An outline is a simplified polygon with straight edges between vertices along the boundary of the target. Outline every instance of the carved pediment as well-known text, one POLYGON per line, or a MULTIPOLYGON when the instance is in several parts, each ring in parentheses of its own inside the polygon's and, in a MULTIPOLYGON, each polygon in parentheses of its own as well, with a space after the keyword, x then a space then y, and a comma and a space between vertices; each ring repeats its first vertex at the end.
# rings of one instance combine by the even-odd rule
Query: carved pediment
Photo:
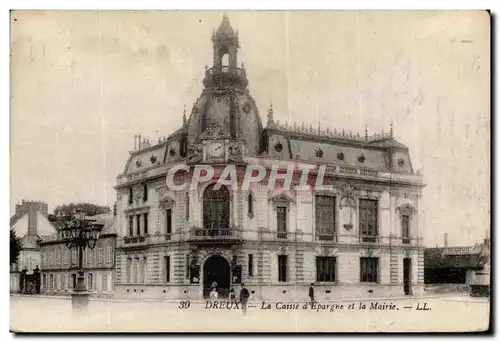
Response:
POLYGON ((280 191, 278 192, 269 190, 268 195, 269 201, 272 201, 276 203, 293 203, 295 202, 292 194, 288 191, 280 191))
POLYGON ((398 211, 402 214, 406 214, 410 215, 414 213, 415 213, 416 209, 410 204, 409 203, 405 203, 398 207, 397 210, 398 211))
POLYGON ((363 257, 379 257, 381 253, 381 250, 379 249, 367 249, 365 250, 361 250, 360 252, 360 256, 363 257))
POLYGON ((337 248, 326 246, 319 246, 315 248, 315 252, 316 256, 326 256, 324 257, 331 256, 336 256, 339 251, 339 249, 337 248))

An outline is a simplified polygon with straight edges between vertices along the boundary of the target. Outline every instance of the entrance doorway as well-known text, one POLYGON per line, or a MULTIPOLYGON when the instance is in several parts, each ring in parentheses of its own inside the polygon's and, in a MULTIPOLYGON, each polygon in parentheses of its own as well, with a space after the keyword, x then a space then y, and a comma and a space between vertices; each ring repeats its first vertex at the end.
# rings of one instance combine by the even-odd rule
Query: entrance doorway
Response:
POLYGON ((403 263, 403 269, 404 287, 404 291, 405 295, 411 295, 411 258, 404 258, 403 263))
POLYGON ((204 264, 203 271, 204 280, 203 283, 203 294, 204 298, 208 297, 211 290, 211 285, 215 282, 217 285, 217 290, 219 297, 228 297, 230 286, 230 266, 227 260, 223 256, 219 255, 213 255, 206 260, 204 264))

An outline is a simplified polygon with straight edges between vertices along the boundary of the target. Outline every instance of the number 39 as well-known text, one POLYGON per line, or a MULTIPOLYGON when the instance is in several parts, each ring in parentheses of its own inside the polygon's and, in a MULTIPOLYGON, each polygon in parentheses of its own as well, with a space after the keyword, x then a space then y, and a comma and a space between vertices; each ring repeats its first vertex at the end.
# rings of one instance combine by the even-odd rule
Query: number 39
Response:
POLYGON ((188 300, 186 301, 181 301, 178 307, 180 309, 188 309, 190 306, 190 301, 188 300))

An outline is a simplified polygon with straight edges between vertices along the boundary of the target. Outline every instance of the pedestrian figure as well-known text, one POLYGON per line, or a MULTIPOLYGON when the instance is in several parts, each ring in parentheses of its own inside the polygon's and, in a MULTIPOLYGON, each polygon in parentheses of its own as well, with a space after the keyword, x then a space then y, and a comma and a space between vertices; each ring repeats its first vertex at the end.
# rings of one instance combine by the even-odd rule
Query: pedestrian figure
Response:
POLYGON ((250 295, 249 291, 246 289, 244 284, 240 285, 242 286, 239 299, 242 306, 242 309, 245 316, 247 312, 247 302, 250 295))
POLYGON ((218 297, 218 294, 216 288, 214 287, 210 293, 210 300, 212 301, 216 301, 218 297))
POLYGON ((231 303, 235 303, 236 301, 235 291, 233 287, 231 287, 229 295, 229 298, 231 303))
POLYGON ((311 308, 314 302, 315 302, 314 295, 314 285, 312 282, 309 288, 309 299, 310 297, 311 306, 311 308))

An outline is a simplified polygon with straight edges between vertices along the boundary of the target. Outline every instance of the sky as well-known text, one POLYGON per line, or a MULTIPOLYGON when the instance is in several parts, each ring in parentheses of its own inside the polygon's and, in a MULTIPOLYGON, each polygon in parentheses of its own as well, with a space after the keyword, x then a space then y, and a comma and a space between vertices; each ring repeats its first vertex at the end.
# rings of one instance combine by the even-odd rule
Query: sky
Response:
MULTIPOLYGON (((382 12, 328 11, 238 11, 227 13, 234 29, 238 29, 241 47, 237 59, 245 65, 251 94, 257 102, 264 125, 267 110, 272 102, 275 120, 309 124, 364 133, 365 127, 371 132, 387 131, 393 122, 395 138, 409 147, 413 168, 422 172, 426 186, 423 192, 424 218, 424 244, 430 247, 443 244, 443 234, 448 233, 448 245, 471 245, 482 240, 490 225, 490 24, 487 12, 449 11, 382 12)), ((113 188, 134 144, 134 135, 139 134, 154 141, 173 132, 181 125, 184 105, 189 110, 201 93, 205 65, 212 65, 211 33, 221 22, 223 12, 141 11, 74 11, 40 12, 18 11, 11 15, 11 97, 10 194, 12 215, 16 203, 23 199, 46 201, 51 209, 60 204, 83 201, 112 206, 117 196, 113 188)))

